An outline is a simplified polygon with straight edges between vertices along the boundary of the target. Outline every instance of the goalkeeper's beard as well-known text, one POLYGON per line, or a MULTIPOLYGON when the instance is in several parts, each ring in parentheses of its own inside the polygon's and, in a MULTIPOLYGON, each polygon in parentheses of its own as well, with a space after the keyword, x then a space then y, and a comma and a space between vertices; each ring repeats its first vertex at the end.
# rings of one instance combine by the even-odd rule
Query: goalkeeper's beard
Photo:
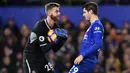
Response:
POLYGON ((51 18, 55 23, 58 22, 58 17, 51 15, 51 18))

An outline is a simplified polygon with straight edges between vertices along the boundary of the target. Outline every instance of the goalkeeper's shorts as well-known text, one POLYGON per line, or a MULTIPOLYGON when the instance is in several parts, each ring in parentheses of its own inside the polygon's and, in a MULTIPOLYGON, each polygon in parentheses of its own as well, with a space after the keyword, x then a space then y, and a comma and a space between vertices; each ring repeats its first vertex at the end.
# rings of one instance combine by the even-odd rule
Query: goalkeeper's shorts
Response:
POLYGON ((24 73, 54 73, 54 69, 50 62, 48 62, 48 61, 45 57, 44 60, 38 60, 32 61, 29 57, 28 59, 26 55, 26 58, 24 55, 23 62, 23 67, 24 73))

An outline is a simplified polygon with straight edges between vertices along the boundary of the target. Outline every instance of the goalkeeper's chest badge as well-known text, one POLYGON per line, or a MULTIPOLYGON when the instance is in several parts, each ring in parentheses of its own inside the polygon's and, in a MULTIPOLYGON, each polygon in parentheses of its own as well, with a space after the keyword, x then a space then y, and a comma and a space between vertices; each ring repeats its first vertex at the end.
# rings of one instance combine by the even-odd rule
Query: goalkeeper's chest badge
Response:
POLYGON ((43 42, 45 40, 44 36, 40 36, 39 39, 40 42, 43 42))

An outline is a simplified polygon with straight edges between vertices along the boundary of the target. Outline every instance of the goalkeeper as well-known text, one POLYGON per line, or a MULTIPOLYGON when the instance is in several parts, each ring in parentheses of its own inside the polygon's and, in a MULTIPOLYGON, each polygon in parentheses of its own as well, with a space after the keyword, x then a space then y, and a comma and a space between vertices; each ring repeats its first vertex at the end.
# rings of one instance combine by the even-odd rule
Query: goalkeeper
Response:
POLYGON ((61 47, 67 39, 67 32, 63 29, 59 28, 55 23, 57 22, 60 15, 59 9, 60 5, 57 3, 52 2, 50 3, 49 3, 45 5, 45 9, 47 16, 47 18, 45 20, 39 21, 36 23, 32 30, 30 34, 26 45, 23 53, 24 58, 23 59, 23 65, 24 73, 54 73, 54 70, 50 62, 48 62, 48 61, 45 54, 46 53, 50 50, 52 49, 55 52, 57 52, 61 47))

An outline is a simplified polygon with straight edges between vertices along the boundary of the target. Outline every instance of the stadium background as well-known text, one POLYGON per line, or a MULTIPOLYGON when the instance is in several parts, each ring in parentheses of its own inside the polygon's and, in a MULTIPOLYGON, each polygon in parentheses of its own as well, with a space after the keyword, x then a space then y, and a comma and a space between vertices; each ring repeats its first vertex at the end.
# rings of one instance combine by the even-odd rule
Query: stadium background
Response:
POLYGON ((27 40, 27 37, 31 29, 35 23, 39 20, 43 20, 46 16, 44 10, 44 6, 46 3, 54 1, 60 3, 61 5, 60 12, 61 10, 61 18, 59 22, 61 26, 67 30, 69 36, 67 41, 60 51, 56 53, 54 53, 51 51, 47 54, 49 59, 55 68, 55 72, 58 73, 67 73, 72 66, 75 58, 78 54, 79 49, 83 36, 89 25, 89 23, 84 21, 84 19, 82 16, 82 5, 90 1, 95 1, 98 5, 99 3, 99 18, 101 19, 105 29, 103 44, 103 47, 99 55, 99 61, 95 68, 93 73, 130 73, 130 22, 129 24, 130 18, 130 1, 128 0, 0 0, 0 73, 23 73, 22 66, 22 54, 25 44, 27 40))

